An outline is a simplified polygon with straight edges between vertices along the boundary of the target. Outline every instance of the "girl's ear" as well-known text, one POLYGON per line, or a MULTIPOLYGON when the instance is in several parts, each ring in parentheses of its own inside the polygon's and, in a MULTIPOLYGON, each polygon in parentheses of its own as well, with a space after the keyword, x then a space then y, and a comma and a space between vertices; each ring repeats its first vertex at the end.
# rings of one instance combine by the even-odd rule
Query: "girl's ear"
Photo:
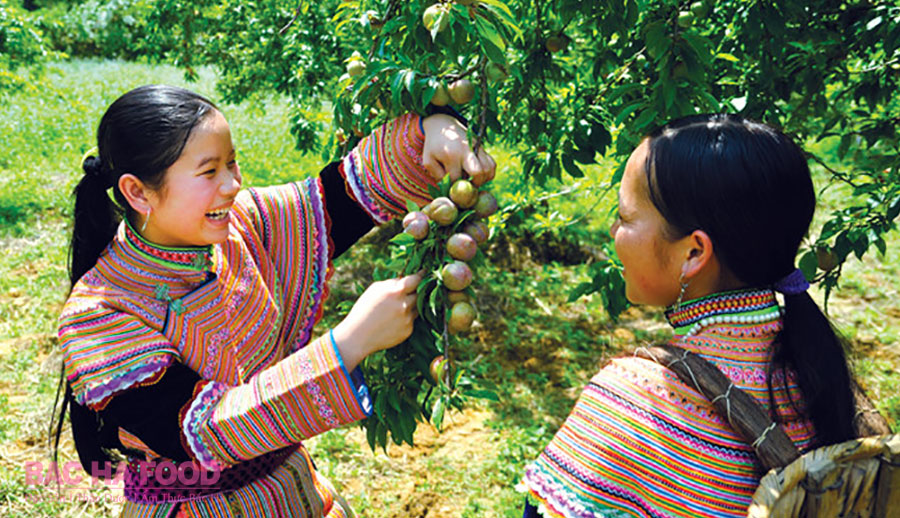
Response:
POLYGON ((714 253, 712 240, 706 232, 702 230, 694 230, 687 238, 687 256, 682 267, 682 273, 686 280, 690 280, 708 268, 714 259, 714 253))
POLYGON ((152 194, 151 190, 138 178, 134 174, 127 173, 120 176, 118 183, 118 188, 126 200, 133 210, 139 213, 144 214, 151 210, 150 198, 152 194))

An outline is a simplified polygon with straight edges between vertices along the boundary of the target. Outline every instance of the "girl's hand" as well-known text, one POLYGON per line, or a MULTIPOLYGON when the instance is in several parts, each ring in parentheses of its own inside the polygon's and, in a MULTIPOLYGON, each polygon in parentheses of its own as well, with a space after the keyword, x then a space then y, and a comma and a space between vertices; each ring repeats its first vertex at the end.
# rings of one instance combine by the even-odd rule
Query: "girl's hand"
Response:
POLYGON ((467 131, 455 118, 444 114, 436 114, 423 119, 423 126, 425 137, 422 155, 422 165, 434 179, 439 180, 449 173, 451 180, 455 181, 463 176, 463 172, 467 173, 473 183, 479 186, 494 178, 496 165, 492 157, 484 151, 483 147, 479 147, 477 156, 472 150, 467 139, 467 131))
POLYGON ((348 371, 352 371, 365 357, 374 352, 395 346, 411 335, 416 314, 416 289, 422 278, 422 274, 415 274, 405 277, 375 282, 368 287, 355 303, 348 315, 333 330, 333 336, 348 371))

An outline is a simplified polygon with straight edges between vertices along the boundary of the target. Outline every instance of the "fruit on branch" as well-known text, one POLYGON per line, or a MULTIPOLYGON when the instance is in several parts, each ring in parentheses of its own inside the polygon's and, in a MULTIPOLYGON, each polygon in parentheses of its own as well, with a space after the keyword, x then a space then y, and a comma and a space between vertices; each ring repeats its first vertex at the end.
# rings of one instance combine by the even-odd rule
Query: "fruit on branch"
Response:
POLYGON ((421 240, 428 236, 429 230, 429 218, 424 213, 416 211, 408 213, 403 219, 403 227, 405 232, 413 237, 417 240, 421 240))
POLYGON ((471 283, 473 278, 473 272, 467 264, 458 260, 456 260, 445 265, 441 271, 441 278, 445 287, 449 290, 454 291, 461 291, 468 287, 471 283))
POLYGON ((498 208, 498 204, 496 199, 490 192, 484 191, 480 191, 478 194, 478 198, 473 208, 477 216, 482 218, 486 218, 497 212, 498 208))
POLYGON ((384 25, 384 20, 380 16, 378 12, 373 10, 367 10, 363 15, 360 20, 363 24, 367 20, 370 27, 375 30, 380 30, 384 25))
POLYGON ((449 22, 449 13, 447 8, 442 4, 437 3, 428 7, 423 14, 422 20, 425 28, 429 31, 441 32, 446 28, 449 22))
POLYGON ((448 331, 455 334, 469 329, 475 318, 475 311, 473 306, 467 302, 456 302, 451 308, 449 317, 447 323, 448 327, 448 331))
POLYGON ((468 209, 475 205, 478 198, 478 190, 469 180, 463 179, 458 179, 451 187, 449 193, 450 199, 459 207, 463 209, 468 209))
POLYGON ((462 291, 447 291, 447 300, 450 305, 460 302, 467 302, 471 303, 471 297, 466 292, 462 291))
POLYGON ((837 256, 834 251, 827 246, 822 245, 816 248, 816 253, 817 265, 820 270, 827 272, 832 270, 838 266, 839 261, 837 256))
POLYGON ((474 238, 477 244, 483 244, 489 237, 487 225, 481 221, 474 221, 466 224, 462 229, 463 233, 467 234, 474 238))
POLYGON ((436 106, 443 106, 447 105, 450 101, 450 96, 448 91, 445 85, 441 81, 437 87, 433 96, 430 102, 436 106))
POLYGON ((677 22, 680 28, 688 28, 694 23, 695 15, 690 11, 680 11, 678 15, 677 22))
POLYGON ((492 62, 487 65, 485 69, 485 73, 488 79, 493 82, 497 82, 505 80, 508 76, 507 72, 503 66, 493 62, 492 62))
POLYGON ((450 236, 447 241, 446 247, 449 255, 455 259, 462 261, 470 261, 476 255, 478 244, 472 236, 464 233, 457 233, 450 236))
POLYGON ((449 384, 449 361, 442 355, 438 355, 432 359, 429 370, 432 378, 435 384, 449 384))
POLYGON ((694 16, 696 20, 700 20, 704 19, 707 15, 709 11, 709 5, 704 1, 699 0, 694 2, 690 6, 690 11, 694 16))
POLYGON ((458 215, 458 208, 448 197, 437 197, 427 206, 427 210, 423 210, 429 218, 441 226, 447 226, 455 222, 458 215))
POLYGON ((335 131, 335 137, 338 143, 340 144, 344 144, 347 140, 347 136, 345 132, 342 128, 337 128, 335 131))
POLYGON ((471 101, 475 95, 475 88, 473 83, 467 79, 458 79, 449 86, 449 95, 454 102, 458 104, 465 104, 471 101))
POLYGON ((364 73, 366 69, 366 64, 363 57, 358 51, 354 51, 351 57, 347 61, 347 74, 352 77, 358 76, 364 73))
POLYGON ((545 41, 545 49, 552 53, 557 53, 564 50, 568 47, 569 42, 569 38, 567 36, 560 34, 562 35, 555 35, 548 37, 545 41))

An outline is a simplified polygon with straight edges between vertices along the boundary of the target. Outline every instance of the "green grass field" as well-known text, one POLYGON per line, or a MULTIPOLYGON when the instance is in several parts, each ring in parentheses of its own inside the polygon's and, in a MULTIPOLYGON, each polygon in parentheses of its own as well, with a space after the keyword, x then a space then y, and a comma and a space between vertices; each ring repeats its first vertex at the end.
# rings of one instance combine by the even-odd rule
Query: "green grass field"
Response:
MULTIPOLYGON (((372 454, 361 431, 354 427, 332 431, 308 442, 320 470, 337 484, 362 516, 377 518, 417 516, 521 517, 521 498, 513 489, 525 464, 538 453, 564 418, 585 382, 608 356, 638 340, 657 340, 668 333, 659 312, 634 308, 612 323, 596 297, 566 304, 567 293, 587 275, 582 267, 554 252, 581 241, 583 250, 601 247, 614 195, 603 194, 609 168, 596 167, 579 184, 579 190, 549 198, 530 209, 531 231, 525 242, 503 241, 492 248, 492 264, 479 273, 478 299, 481 313, 473 332, 459 340, 457 355, 475 373, 494 384, 501 400, 452 414, 442 435, 423 424, 416 435, 416 446, 394 446, 372 454)), ((119 505, 109 500, 115 490, 94 488, 83 501, 59 501, 51 488, 25 485, 25 462, 48 460, 47 429, 58 377, 56 318, 66 294, 66 258, 72 189, 80 174, 80 158, 94 146, 94 132, 104 109, 120 94, 143 83, 181 84, 217 99, 212 73, 204 70, 198 83, 186 84, 175 68, 114 62, 76 61, 49 65, 46 87, 1 99, 0 110, 0 214, 0 370, 0 515, 35 517, 117 515, 119 505)), ((900 331, 900 312, 895 305, 900 267, 894 233, 886 257, 870 256, 847 265, 842 286, 832 299, 832 316, 854 343, 857 370, 881 409, 900 422, 900 359, 895 345, 900 331)), ((256 105, 220 106, 231 124, 246 183, 253 185, 281 182, 318 172, 323 158, 296 153, 287 130, 289 108, 283 99, 270 98, 256 105)), ((320 331, 340 320, 339 303, 353 299, 371 277, 371 257, 379 252, 379 244, 361 244, 340 259, 320 331)), ((523 203, 541 195, 519 177, 517 165, 505 149, 490 149, 500 165, 495 189, 505 204, 523 203)), ((74 451, 67 432, 62 445, 62 460, 73 460, 74 451)), ((846 194, 828 190, 821 212, 827 213, 829 202, 846 194)), ((565 185, 552 185, 548 190, 565 192, 565 185)))

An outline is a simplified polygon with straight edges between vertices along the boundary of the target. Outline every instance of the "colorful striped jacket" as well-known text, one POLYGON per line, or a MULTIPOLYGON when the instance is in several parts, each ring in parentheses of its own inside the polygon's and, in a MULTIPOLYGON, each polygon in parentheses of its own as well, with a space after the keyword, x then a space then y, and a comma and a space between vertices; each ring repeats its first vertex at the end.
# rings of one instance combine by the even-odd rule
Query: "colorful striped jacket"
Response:
MULTIPOLYGON (((681 381, 675 373, 654 362, 634 357, 615 358, 592 378, 560 430, 535 461, 526 470, 521 489, 545 517, 586 518, 613 517, 744 517, 761 474, 753 451, 714 409, 708 399, 681 381)), ((773 344, 782 326, 781 314, 773 291, 766 289, 721 293, 686 303, 676 312, 666 313, 677 334, 669 343, 698 353, 725 373, 737 386, 755 398, 765 408, 771 408, 767 384, 767 368, 773 344)), ((802 413, 802 398, 793 373, 776 370, 773 378, 774 402, 784 430, 802 452, 813 446, 814 429, 802 413)))
MULTIPOLYGON (((200 248, 162 248, 146 241, 125 221, 94 267, 75 284, 60 317, 59 330, 66 380, 77 404, 97 414, 111 438, 98 431, 105 446, 148 460, 194 461, 208 469, 221 469, 297 443, 324 431, 362 419, 371 412, 366 385, 357 371, 349 374, 329 337, 311 338, 312 327, 320 318, 334 258, 374 225, 404 211, 406 199, 425 204, 430 180, 420 163, 424 134, 419 116, 406 115, 366 137, 342 162, 330 165, 319 176, 281 186, 242 190, 232 208, 230 236, 224 243, 200 248)), ((318 475, 302 444, 278 469, 237 490, 183 503, 126 503, 123 516, 254 516, 339 517, 351 515, 327 481, 318 475)))

